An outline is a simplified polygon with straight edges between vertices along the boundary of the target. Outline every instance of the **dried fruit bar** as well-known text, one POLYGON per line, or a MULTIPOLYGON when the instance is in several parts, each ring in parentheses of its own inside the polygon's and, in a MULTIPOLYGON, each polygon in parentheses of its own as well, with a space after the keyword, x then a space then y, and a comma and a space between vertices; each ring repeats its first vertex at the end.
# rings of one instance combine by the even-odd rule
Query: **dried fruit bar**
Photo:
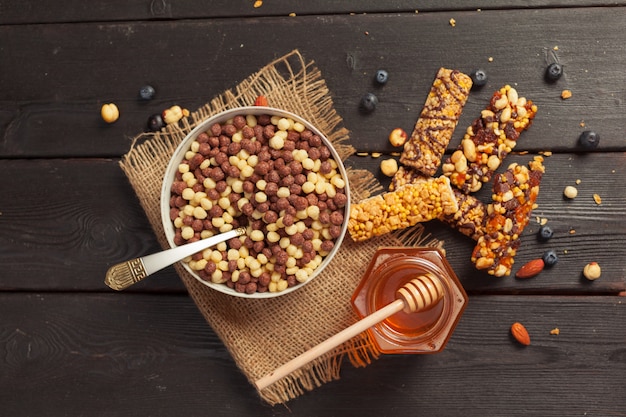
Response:
POLYGON ((427 176, 433 176, 441 163, 441 159, 447 147, 458 122, 460 115, 469 95, 472 84, 471 77, 456 70, 440 68, 434 81, 423 108, 409 140, 405 143, 400 162, 407 166, 413 167, 427 176))
POLYGON ((442 213, 449 214, 454 213, 459 209, 449 181, 446 177, 424 179, 411 184, 405 185, 392 192, 387 192, 364 200, 351 206, 348 230, 354 241, 361 241, 396 230, 405 228, 423 222, 438 218, 442 213))
POLYGON ((463 193, 457 189, 453 189, 459 209, 456 213, 450 214, 442 214, 439 219, 443 222, 449 225, 463 234, 477 241, 484 233, 484 223, 487 213, 487 208, 485 204, 473 196, 463 193))
POLYGON ((517 90, 507 85, 494 93, 488 106, 467 130, 458 148, 450 157, 446 159, 442 167, 444 175, 448 176, 453 184, 466 193, 475 192, 481 188, 483 183, 489 181, 504 159, 515 146, 521 132, 529 127, 537 111, 537 107, 532 101, 518 95, 517 90))
POLYGON ((514 163, 510 165, 506 171, 494 177, 493 194, 493 201, 487 207, 487 215, 484 225, 485 229, 484 235, 480 237, 472 253, 472 259, 477 269, 486 270, 491 274, 500 277, 510 274, 516 252, 520 242, 520 236, 530 219, 531 211, 535 208, 541 179, 544 171, 543 158, 537 155, 527 166, 514 163))

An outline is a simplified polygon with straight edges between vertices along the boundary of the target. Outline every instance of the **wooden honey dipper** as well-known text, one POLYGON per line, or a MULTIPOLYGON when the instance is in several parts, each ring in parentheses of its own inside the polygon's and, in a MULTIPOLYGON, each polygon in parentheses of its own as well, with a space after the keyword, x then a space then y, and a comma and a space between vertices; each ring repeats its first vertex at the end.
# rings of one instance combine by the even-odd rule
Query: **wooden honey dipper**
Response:
POLYGON ((419 276, 406 283, 396 291, 396 299, 384 307, 369 315, 293 359, 273 371, 255 382, 256 387, 261 390, 267 387, 313 360, 343 343, 402 310, 408 313, 413 313, 429 309, 439 302, 444 294, 444 288, 438 277, 428 273, 419 276))

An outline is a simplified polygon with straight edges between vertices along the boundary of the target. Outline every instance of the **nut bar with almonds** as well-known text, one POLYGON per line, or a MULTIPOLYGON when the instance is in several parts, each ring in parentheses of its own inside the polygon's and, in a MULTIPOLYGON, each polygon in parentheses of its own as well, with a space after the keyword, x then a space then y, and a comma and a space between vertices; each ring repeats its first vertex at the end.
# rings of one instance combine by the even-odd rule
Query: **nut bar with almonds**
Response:
POLYGON ((516 252, 520 244, 520 236, 530 219, 531 211, 535 208, 541 179, 545 170, 542 156, 536 156, 527 166, 512 163, 505 172, 494 177, 493 194, 493 201, 487 207, 487 215, 484 225, 485 229, 484 235, 479 238, 472 254, 472 259, 477 269, 486 270, 490 274, 500 277, 510 274, 516 252))
POLYGON ((484 223, 487 213, 487 206, 472 195, 462 193, 459 189, 454 189, 454 193, 459 209, 458 211, 452 214, 442 214, 439 219, 461 233, 477 241, 484 234, 484 223))
POLYGON ((361 241, 393 231, 409 227, 419 223, 438 218, 442 213, 451 214, 459 210, 448 178, 442 176, 437 178, 428 178, 405 185, 393 191, 371 197, 351 206, 348 224, 348 230, 353 241, 361 241))
POLYGON ((481 117, 477 118, 467 130, 458 148, 450 157, 446 159, 442 167, 444 175, 448 176, 454 185, 466 193, 476 192, 482 187, 482 183, 489 181, 504 159, 515 146, 521 132, 529 127, 537 111, 537 107, 531 101, 523 97, 519 97, 517 91, 508 84, 494 93, 487 108, 481 112, 481 117))
POLYGON ((471 77, 456 70, 440 68, 438 72, 410 138, 405 144, 400 160, 402 164, 412 167, 429 177, 434 175, 440 164, 443 155, 459 120, 460 115, 469 95, 472 84, 471 77))

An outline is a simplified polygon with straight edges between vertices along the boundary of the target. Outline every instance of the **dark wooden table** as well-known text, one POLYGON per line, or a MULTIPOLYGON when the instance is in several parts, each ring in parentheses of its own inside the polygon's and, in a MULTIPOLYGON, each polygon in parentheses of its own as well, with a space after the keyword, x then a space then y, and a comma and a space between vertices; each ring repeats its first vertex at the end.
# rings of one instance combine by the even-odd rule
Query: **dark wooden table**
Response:
MULTIPOLYGON (((477 1, 370 1, 350 2, 267 0, 255 9, 253 0, 185 1, 28 1, 0 3, 0 397, 0 414, 15 416, 187 416, 226 415, 377 416, 416 415, 453 416, 626 416, 626 230, 625 143, 626 107, 626 2, 598 2, 590 0, 477 1), (456 146, 467 124, 481 111, 492 92, 508 82, 539 106, 537 118, 508 161, 525 161, 533 154, 550 150, 538 203, 516 259, 516 267, 552 248, 560 255, 559 263, 532 280, 497 279, 475 270, 469 259, 474 242, 435 221, 425 226, 432 235, 445 241, 448 257, 470 297, 469 305, 446 349, 437 356, 385 355, 363 370, 344 365, 341 378, 281 406, 264 405, 194 305, 171 267, 124 293, 112 293, 102 281, 110 265, 160 249, 130 185, 117 164, 129 149, 132 137, 144 129, 147 117, 176 103, 193 110, 275 58, 297 48, 320 69, 358 152, 392 152, 386 136, 395 126, 411 131, 437 69, 442 66, 467 72, 480 67, 489 73, 489 85, 472 93, 450 147, 456 146), (585 128, 601 134, 600 147, 583 153, 575 142, 585 128), (381 99, 377 111, 368 117, 357 112, 359 98, 371 90, 381 99), (526 323, 533 343, 523 348, 508 335, 513 321, 526 323), (123 114, 118 122, 108 126, 99 118, 101 104, 115 101, 123 114), (548 62, 563 63, 565 76, 551 85, 542 78, 548 62), (536 218, 546 218, 556 234, 548 243, 538 243, 536 218), (591 283, 582 276, 583 265, 595 261, 602 265, 602 277, 591 283), (136 92, 144 84, 154 85, 158 94, 151 102, 139 102, 136 92), (384 88, 373 88, 372 76, 379 67, 389 70, 390 80, 384 88), (565 185, 576 185, 580 195, 570 202, 561 197, 565 185), (572 90, 570 100, 560 98, 564 89, 572 90), (597 205, 593 193, 603 198, 597 205)), ((349 162, 379 174, 379 158, 355 155, 349 162)))

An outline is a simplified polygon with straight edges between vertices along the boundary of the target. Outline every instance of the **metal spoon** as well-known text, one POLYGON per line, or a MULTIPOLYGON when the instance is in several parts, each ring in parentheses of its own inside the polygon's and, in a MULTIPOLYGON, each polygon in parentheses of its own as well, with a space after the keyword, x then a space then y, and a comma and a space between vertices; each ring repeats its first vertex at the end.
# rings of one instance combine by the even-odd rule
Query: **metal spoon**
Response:
POLYGON ((198 252, 233 238, 246 234, 246 228, 241 227, 236 229, 194 242, 142 257, 136 258, 113 266, 108 269, 104 281, 106 285, 115 290, 123 290, 140 281, 152 274, 164 268, 198 252))

